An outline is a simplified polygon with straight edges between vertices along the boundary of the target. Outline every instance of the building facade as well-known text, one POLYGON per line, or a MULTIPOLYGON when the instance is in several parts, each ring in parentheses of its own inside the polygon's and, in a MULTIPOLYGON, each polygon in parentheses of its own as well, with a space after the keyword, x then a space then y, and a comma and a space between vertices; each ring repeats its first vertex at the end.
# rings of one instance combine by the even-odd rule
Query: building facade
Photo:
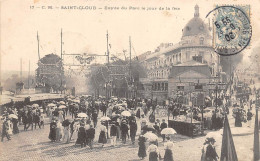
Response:
POLYGON ((215 53, 212 45, 212 38, 210 22, 209 20, 208 24, 204 23, 199 14, 199 6, 196 4, 195 9, 194 16, 184 27, 182 31, 182 37, 180 41, 176 45, 170 44, 161 44, 154 52, 150 52, 150 54, 145 53, 146 57, 142 59, 142 62, 146 68, 148 77, 144 83, 144 91, 150 91, 152 94, 145 94, 146 96, 149 95, 151 99, 156 99, 162 101, 170 97, 174 97, 179 91, 185 91, 188 93, 195 90, 196 85, 202 84, 204 86, 204 91, 207 90, 207 85, 214 81, 218 75, 219 72, 221 72, 221 67, 219 64, 219 55, 215 53), (148 90, 151 88, 153 90, 148 90))

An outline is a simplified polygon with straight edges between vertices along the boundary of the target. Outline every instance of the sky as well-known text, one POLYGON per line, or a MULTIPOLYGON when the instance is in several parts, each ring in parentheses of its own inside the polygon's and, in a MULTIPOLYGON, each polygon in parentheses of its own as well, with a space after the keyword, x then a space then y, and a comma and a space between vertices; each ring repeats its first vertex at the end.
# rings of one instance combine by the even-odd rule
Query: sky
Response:
MULTIPOLYGON (((206 14, 214 8, 214 4, 241 4, 250 3, 242 0, 230 1, 219 1, 203 0, 199 1, 195 0, 130 0, 54 0, 28 0, 24 1, 18 0, 1 0, 1 71, 16 70, 20 70, 20 60, 22 57, 23 67, 23 71, 28 71, 29 59, 31 63, 31 70, 36 70, 38 58, 37 40, 36 36, 38 31, 40 43, 40 57, 52 53, 60 55, 61 51, 60 38, 61 28, 63 32, 63 52, 68 53, 87 53, 104 54, 106 51, 106 33, 108 30, 109 36, 109 42, 111 45, 111 54, 115 55, 119 55, 125 50, 129 51, 129 37, 130 35, 133 47, 132 54, 136 56, 147 51, 153 51, 162 43, 178 43, 182 35, 182 29, 189 20, 193 17, 194 11, 194 7, 197 3, 200 8, 200 17, 207 23, 206 14), (40 9, 35 7, 50 6, 56 7, 67 6, 96 6, 96 10, 52 9, 54 10, 40 9), (157 10, 105 10, 104 6, 115 7, 148 7, 157 8, 157 10), (180 10, 159 10, 159 7, 178 8, 180 10), (34 9, 30 9, 33 5, 34 9), (97 8, 104 8, 100 10, 97 8)), ((260 1, 254 0, 250 2, 252 9, 251 19, 253 30, 253 36, 251 41, 251 45, 246 52, 250 54, 254 47, 259 46, 260 10, 259 12, 260 1)), ((67 61, 71 60, 68 56, 63 58, 67 61)), ((250 61, 246 56, 244 62, 250 61)))

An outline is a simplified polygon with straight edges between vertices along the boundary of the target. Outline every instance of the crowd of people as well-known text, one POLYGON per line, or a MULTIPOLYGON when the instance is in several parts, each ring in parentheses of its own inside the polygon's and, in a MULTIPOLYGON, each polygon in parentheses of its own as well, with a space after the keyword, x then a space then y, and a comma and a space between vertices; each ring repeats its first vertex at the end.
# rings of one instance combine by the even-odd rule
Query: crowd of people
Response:
MULTIPOLYGON (((136 99, 126 99, 112 98, 108 100, 104 98, 95 98, 91 96, 81 96, 75 97, 71 96, 67 96, 63 99, 58 101, 53 100, 49 102, 42 102, 41 107, 37 104, 27 105, 21 108, 5 108, 1 119, 2 131, 2 142, 5 137, 10 141, 11 135, 19 133, 18 125, 23 125, 24 131, 44 128, 45 120, 50 120, 50 129, 48 138, 53 142, 75 143, 75 146, 80 145, 81 149, 88 146, 92 150, 97 143, 103 147, 110 142, 110 146, 114 147, 123 144, 127 144, 129 139, 132 145, 135 145, 137 136, 139 136, 138 141, 138 156, 141 160, 148 156, 150 160, 158 160, 163 157, 159 150, 158 139, 149 140, 144 134, 151 132, 157 136, 162 138, 164 149, 164 160, 169 161, 173 160, 173 143, 169 135, 161 134, 162 130, 168 127, 164 119, 160 120, 155 117, 156 111, 159 107, 157 101, 136 99), (137 133, 139 129, 140 134, 137 133)), ((222 103, 230 101, 224 97, 219 97, 220 101, 219 107, 214 109, 193 107, 188 107, 175 101, 170 101, 168 105, 164 105, 170 114, 176 119, 181 115, 187 117, 191 117, 196 120, 202 121, 201 110, 209 112, 204 114, 204 127, 210 130, 217 130, 223 128, 224 115, 229 113, 228 103, 222 103)), ((252 100, 243 99, 240 105, 234 103, 233 114, 235 121, 235 126, 241 127, 243 122, 248 122, 248 126, 251 126, 251 122, 253 115, 251 111, 252 100)), ((216 160, 218 156, 214 147, 215 142, 214 138, 207 138, 203 147, 201 160, 216 160)))
POLYGON ((136 143, 137 131, 140 127, 140 133, 138 141, 139 149, 138 155, 141 159, 146 157, 146 153, 149 153, 150 159, 154 158, 152 146, 158 146, 158 141, 148 142, 151 144, 146 148, 145 143, 148 139, 143 136, 146 132, 151 132, 163 138, 163 141, 167 140, 167 147, 166 151, 169 158, 173 158, 171 149, 173 145, 170 145, 170 138, 160 134, 161 130, 168 127, 164 118, 161 124, 159 119, 155 120, 155 114, 152 108, 146 106, 150 102, 141 102, 141 100, 111 99, 107 101, 103 99, 95 99, 92 97, 82 97, 74 98, 66 97, 64 101, 54 102, 49 106, 47 106, 46 111, 51 120, 50 126, 49 139, 53 142, 58 142, 62 141, 68 143, 75 141, 75 146, 80 145, 81 148, 88 146, 91 150, 93 147, 96 132, 98 135, 97 142, 102 147, 110 141, 110 147, 120 146, 119 141, 123 144, 127 143, 128 138, 133 146, 136 143), (149 117, 149 121, 145 119, 149 117), (68 108, 63 108, 65 106, 68 108), (151 118, 153 114, 153 118, 151 118))

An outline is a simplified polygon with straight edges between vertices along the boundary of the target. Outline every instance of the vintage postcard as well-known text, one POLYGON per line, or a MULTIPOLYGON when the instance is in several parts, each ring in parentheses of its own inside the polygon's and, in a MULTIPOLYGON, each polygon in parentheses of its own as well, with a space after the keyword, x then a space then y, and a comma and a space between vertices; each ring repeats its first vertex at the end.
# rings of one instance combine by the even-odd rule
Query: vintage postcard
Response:
POLYGON ((101 0, 0 0, 0 49, 1 53, 0 60, 0 161, 61 161, 65 160, 114 161, 136 161, 140 160, 159 161, 260 161, 259 143, 260 67, 260 0, 220 0, 101 0))

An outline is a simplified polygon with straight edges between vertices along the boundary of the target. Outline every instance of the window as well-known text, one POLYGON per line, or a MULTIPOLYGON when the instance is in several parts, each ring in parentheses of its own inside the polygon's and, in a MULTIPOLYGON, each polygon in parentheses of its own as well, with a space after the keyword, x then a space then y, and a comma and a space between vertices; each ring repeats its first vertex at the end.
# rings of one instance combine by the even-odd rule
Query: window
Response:
POLYGON ((158 86, 158 90, 160 90, 160 84, 159 82, 157 88, 158 86))
POLYGON ((184 90, 184 86, 177 86, 177 90, 184 90))
POLYGON ((165 83, 165 91, 168 91, 168 83, 165 83))
POLYGON ((204 38, 202 36, 200 39, 200 45, 203 45, 204 43, 204 38))
POLYGON ((161 77, 163 77, 163 69, 161 72, 161 77))
POLYGON ((162 89, 161 90, 163 91, 165 87, 164 88, 164 83, 162 83, 162 89))
POLYGON ((196 86, 195 84, 195 90, 203 90, 203 86, 201 84, 197 84, 196 86))

